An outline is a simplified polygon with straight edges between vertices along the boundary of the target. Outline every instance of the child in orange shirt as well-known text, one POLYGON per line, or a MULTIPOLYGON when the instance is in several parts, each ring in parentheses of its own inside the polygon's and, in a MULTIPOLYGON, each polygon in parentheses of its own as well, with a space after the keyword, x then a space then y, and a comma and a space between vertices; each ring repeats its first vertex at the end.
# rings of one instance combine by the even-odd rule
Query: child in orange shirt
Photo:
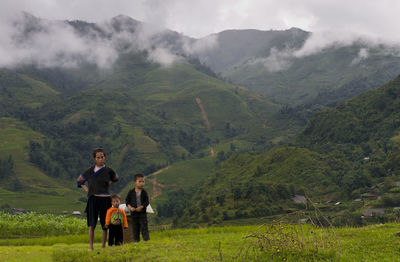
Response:
POLYGON ((126 228, 128 227, 127 218, 125 213, 124 210, 119 208, 120 203, 121 199, 119 195, 115 194, 110 197, 112 198, 111 199, 112 207, 107 210, 106 218, 106 222, 105 226, 110 229, 109 230, 109 234, 108 245, 111 246, 114 244, 117 245, 121 245, 123 241, 123 229, 122 227, 126 228))

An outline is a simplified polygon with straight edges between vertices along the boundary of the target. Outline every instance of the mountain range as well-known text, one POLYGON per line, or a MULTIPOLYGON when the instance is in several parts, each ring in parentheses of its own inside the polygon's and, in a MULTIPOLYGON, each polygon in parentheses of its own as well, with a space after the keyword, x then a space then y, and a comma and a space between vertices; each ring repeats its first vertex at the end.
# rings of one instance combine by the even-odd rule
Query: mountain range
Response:
MULTIPOLYGON (((400 58, 390 45, 372 44, 364 39, 357 39, 349 44, 329 44, 320 50, 306 53, 314 34, 295 28, 282 31, 231 30, 196 39, 121 15, 98 24, 81 21, 55 21, 40 19, 24 12, 9 25, 12 30, 10 57, 16 58, 11 62, 3 61, 0 71, 0 156, 1 162, 0 205, 20 206, 29 209, 51 212, 84 208, 84 193, 75 188, 74 179, 91 163, 90 152, 95 147, 105 147, 108 153, 108 164, 120 173, 121 181, 112 189, 123 194, 130 188, 133 175, 139 172, 147 173, 150 196, 164 217, 184 215, 185 219, 199 218, 203 221, 273 215, 295 207, 290 197, 309 188, 308 195, 325 199, 347 199, 369 192, 366 188, 385 181, 387 162, 395 156, 394 149, 388 146, 395 136, 395 103, 390 107, 391 96, 374 97, 386 87, 365 93, 396 77, 400 70, 400 58), (271 206, 268 210, 260 211, 261 205, 245 211, 248 201, 254 202, 261 194, 268 194, 258 203, 271 206), (354 102, 356 108, 367 95, 369 100, 360 115, 352 116, 358 111, 347 108, 354 102), (221 212, 214 216, 207 209, 215 205, 221 205, 221 212), (175 209, 168 206, 170 200, 183 197, 184 201, 179 202, 175 209), (362 162, 365 157, 376 157, 376 164, 362 162), (236 207, 243 207, 243 213, 234 213, 236 207), (388 105, 392 111, 382 112, 388 105), (359 173, 361 164, 365 173, 359 173)), ((388 85, 396 89, 396 81, 388 85)))

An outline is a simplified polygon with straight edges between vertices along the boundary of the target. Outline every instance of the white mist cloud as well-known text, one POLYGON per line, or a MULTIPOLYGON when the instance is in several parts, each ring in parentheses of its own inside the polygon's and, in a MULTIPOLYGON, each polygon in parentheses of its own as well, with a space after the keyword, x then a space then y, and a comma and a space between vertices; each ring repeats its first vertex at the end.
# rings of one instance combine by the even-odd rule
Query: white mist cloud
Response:
POLYGON ((325 31, 327 32, 323 32, 311 33, 304 43, 303 46, 298 49, 285 48, 280 50, 275 47, 271 47, 268 57, 255 58, 248 61, 247 64, 261 64, 270 72, 275 72, 284 71, 290 68, 294 60, 309 56, 316 55, 328 49, 336 49, 351 46, 359 46, 359 50, 357 54, 349 65, 350 66, 357 65, 370 56, 370 49, 379 50, 380 54, 400 57, 400 42, 394 39, 388 40, 377 37, 363 35, 346 32, 325 31))
POLYGON ((286 49, 282 50, 279 50, 275 48, 271 48, 269 56, 265 58, 259 58, 253 59, 248 62, 248 64, 262 64, 268 71, 272 73, 282 71, 289 69, 292 64, 291 60, 293 59, 293 50, 286 49))
MULTIPOLYGON (((69 68, 78 66, 82 63, 90 63, 95 64, 101 68, 111 68, 121 52, 128 52, 147 51, 149 61, 155 62, 165 66, 169 66, 176 62, 180 62, 184 60, 169 49, 169 44, 163 38, 168 32, 164 29, 154 25, 138 22, 126 16, 120 16, 111 21, 96 24, 101 31, 88 27, 89 31, 84 34, 78 32, 68 23, 61 21, 54 21, 39 19, 25 13, 19 13, 8 19, 3 17, 0 21, 0 62, 0 67, 15 67, 26 64, 33 64, 39 67, 64 67, 69 68), (118 23, 118 31, 113 27, 113 23, 118 23)), ((194 42, 192 50, 208 47, 203 43, 194 42)))
MULTIPOLYGON (((26 11, 40 17, 49 19, 72 20, 77 19, 94 22, 104 21, 120 14, 124 14, 147 23, 156 25, 160 28, 168 28, 192 36, 198 37, 230 29, 247 29, 251 28, 263 30, 297 27, 313 32, 302 49, 292 55, 299 57, 314 54, 330 46, 347 45, 357 40, 354 33, 380 39, 385 43, 389 41, 400 42, 400 28, 397 21, 400 2, 396 0, 368 1, 360 0, 301 0, 297 1, 287 0, 239 0, 235 1, 225 0, 204 0, 198 1, 176 0, 68 0, 1 0, 0 5, 0 32, 2 36, 0 40, 0 66, 21 63, 30 59, 38 62, 43 66, 51 66, 56 59, 58 64, 69 66, 79 63, 77 58, 94 62, 104 67, 116 59, 117 38, 126 39, 125 43, 146 50, 157 50, 149 47, 156 41, 159 48, 168 50, 168 44, 157 42, 156 33, 149 28, 143 30, 141 37, 127 33, 114 34, 115 38, 106 40, 92 40, 78 35, 67 28, 57 28, 55 37, 45 33, 32 38, 31 46, 37 48, 30 51, 28 46, 17 45, 12 37, 14 28, 2 22, 13 17, 15 12, 26 11), (50 41, 59 42, 61 47, 47 43, 50 41), (134 41, 129 37, 137 37, 134 41)), ((209 43, 188 41, 184 49, 189 54, 195 54, 209 43)), ((278 56, 273 56, 269 58, 272 62, 278 56)))
POLYGON ((183 39, 183 50, 184 50, 186 54, 193 55, 198 55, 217 47, 219 43, 218 42, 218 36, 217 34, 213 34, 208 36, 201 38, 197 40, 186 38, 183 39))
POLYGON ((26 14, 20 13, 7 21, 3 19, 0 28, 0 33, 2 37, 0 41, 0 67, 13 67, 25 64, 33 64, 39 67, 75 67, 84 62, 94 63, 101 67, 108 67, 117 59, 118 55, 112 44, 109 40, 100 40, 100 38, 94 38, 79 36, 68 24, 61 22, 53 22, 45 20, 40 20, 26 14))
POLYGON ((150 51, 148 59, 153 62, 155 62, 167 67, 172 65, 183 60, 182 57, 180 57, 171 53, 170 51, 164 48, 158 47, 153 50, 150 51))
POLYGON ((389 39, 378 36, 365 35, 348 32, 328 31, 322 31, 320 32, 312 33, 301 48, 293 52, 293 57, 299 58, 316 54, 323 51, 328 48, 338 48, 355 45, 360 45, 362 46, 359 51, 357 57, 353 60, 352 65, 356 64, 369 57, 370 55, 369 49, 380 49, 381 52, 387 55, 400 56, 400 39, 393 38, 389 39))
POLYGON ((318 53, 327 48, 332 47, 337 47, 337 48, 351 45, 355 42, 361 40, 361 36, 347 32, 327 31, 320 32, 312 33, 311 34, 304 44, 299 50, 295 51, 293 55, 297 58, 312 55, 318 53))
POLYGON ((356 57, 352 60, 351 65, 356 65, 360 63, 362 61, 368 58, 369 56, 369 52, 367 48, 361 48, 358 53, 357 57, 356 57))
POLYGON ((384 38, 399 38, 400 30, 397 19, 400 6, 400 1, 394 0, 367 1, 363 0, 299 0, 295 1, 291 0, 203 0, 197 1, 177 0, 44 0, 1 0, 0 5, 0 16, 7 15, 13 11, 27 11, 39 17, 51 19, 72 20, 76 19, 94 22, 102 21, 121 14, 127 15, 136 19, 171 29, 195 37, 200 37, 228 29, 247 29, 251 28, 263 30, 276 29, 287 29, 291 27, 297 27, 311 32, 330 31, 349 31, 372 36, 380 36, 384 38))

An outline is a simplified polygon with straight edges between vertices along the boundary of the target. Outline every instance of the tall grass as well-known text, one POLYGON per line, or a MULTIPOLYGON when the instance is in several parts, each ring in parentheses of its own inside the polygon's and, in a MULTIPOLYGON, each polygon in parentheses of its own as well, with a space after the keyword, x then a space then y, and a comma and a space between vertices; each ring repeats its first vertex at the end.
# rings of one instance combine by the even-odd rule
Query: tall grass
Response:
MULTIPOLYGON (((69 244, 85 243, 85 244, 89 243, 89 238, 87 233, 85 234, 62 235, 56 236, 43 236, 31 238, 24 236, 16 238, 12 238, 0 239, 0 246, 50 246, 58 244, 69 244)), ((101 242, 101 231, 95 233, 95 242, 101 242)))
POLYGON ((0 261, 113 261, 239 261, 336 261, 353 262, 364 261, 368 262, 383 261, 399 261, 400 253, 400 238, 395 234, 399 229, 399 224, 393 224, 376 225, 354 228, 349 227, 335 228, 336 236, 325 231, 328 229, 311 225, 294 225, 282 224, 282 229, 278 228, 279 224, 274 224, 275 229, 271 229, 271 224, 263 227, 249 226, 240 226, 230 227, 168 230, 155 232, 150 232, 150 242, 129 243, 122 246, 101 248, 100 243, 101 234, 96 233, 95 252, 88 251, 88 240, 87 235, 68 235, 52 237, 40 237, 34 244, 31 239, 11 239, 8 246, 0 246, 0 261), (287 240, 297 239, 297 230, 299 241, 305 242, 303 247, 299 249, 292 247, 289 241, 279 240, 276 245, 271 245, 272 249, 261 250, 258 245, 250 245, 256 238, 246 237, 256 233, 275 232, 282 231, 281 236, 288 234, 287 240), (324 244, 313 241, 322 234, 326 234, 323 238, 324 244), (327 243, 331 240, 336 240, 340 240, 340 247, 334 243, 327 243))
POLYGON ((310 225, 298 225, 278 223, 274 224, 267 224, 260 227, 254 232, 243 238, 251 240, 246 247, 241 248, 236 258, 240 258, 246 260, 250 259, 252 260, 263 261, 262 258, 267 258, 271 261, 277 260, 282 261, 292 260, 299 261, 322 260, 333 260, 339 258, 340 252, 340 243, 336 237, 329 228, 320 228, 310 225))
POLYGON ((306 194, 307 203, 306 210, 297 211, 283 216, 277 221, 259 226, 257 230, 243 238, 251 240, 247 247, 242 247, 237 258, 251 259, 258 260, 267 257, 271 260, 280 260, 284 261, 291 260, 299 261, 320 260, 338 260, 341 254, 341 246, 340 241, 336 233, 336 229, 328 218, 322 214, 322 213, 309 197, 306 194), (296 223, 291 223, 287 221, 296 221, 296 223), (306 221, 308 224, 301 223, 306 221))
POLYGON ((86 220, 80 218, 49 214, 40 214, 32 212, 15 215, 7 213, 0 213, 0 238, 25 237, 53 236, 71 234, 82 234, 87 232, 86 220))

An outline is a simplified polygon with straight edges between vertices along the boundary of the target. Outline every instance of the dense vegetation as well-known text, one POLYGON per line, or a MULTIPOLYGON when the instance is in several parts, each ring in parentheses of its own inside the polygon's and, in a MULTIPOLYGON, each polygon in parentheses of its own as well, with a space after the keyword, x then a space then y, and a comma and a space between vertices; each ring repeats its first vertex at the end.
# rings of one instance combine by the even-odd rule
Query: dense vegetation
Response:
MULTIPOLYGON (((209 147, 233 139, 248 142, 247 151, 253 147, 264 148, 271 147, 272 141, 281 129, 277 122, 269 122, 274 128, 264 129, 262 125, 266 118, 273 120, 273 113, 278 111, 277 106, 241 88, 230 85, 210 76, 197 60, 193 60, 195 64, 185 62, 166 68, 147 62, 145 53, 134 53, 123 56, 117 63, 113 71, 105 74, 102 78, 94 80, 89 77, 85 83, 82 79, 86 71, 72 73, 68 70, 40 70, 33 68, 23 68, 16 70, 2 70, 1 86, 4 91, 0 98, 8 103, 7 110, 2 111, 2 116, 20 120, 35 132, 42 135, 39 140, 37 135, 21 148, 28 151, 29 161, 43 173, 53 178, 64 180, 74 179, 87 167, 91 160, 90 153, 93 148, 101 146, 110 152, 108 163, 120 173, 121 180, 114 190, 119 190, 131 180, 134 173, 141 172, 147 174, 176 161, 207 156, 209 152, 209 147), (69 83, 72 77, 76 83, 81 83, 80 89, 73 88, 69 83), (256 143, 259 134, 263 134, 267 142, 256 143), (202 109, 207 115, 207 121, 202 114, 202 109)), ((22 170, 16 172, 18 178, 22 170)), ((19 166, 22 158, 15 164, 19 166)))
POLYGON ((0 159, 0 175, 1 175, 0 179, 3 180, 10 178, 14 173, 14 162, 11 155, 9 155, 9 156, 6 160, 0 159))
POLYGON ((334 109, 324 111, 316 115, 292 145, 276 148, 266 153, 255 153, 237 154, 222 162, 197 191, 179 221, 183 224, 193 221, 207 223, 220 223, 225 220, 243 218, 261 217, 281 213, 290 212, 300 207, 291 200, 296 194, 308 196, 319 205, 321 209, 325 210, 327 215, 337 217, 335 221, 339 224, 362 224, 360 217, 363 209, 374 208, 384 208, 389 218, 394 211, 392 209, 400 204, 397 194, 400 177, 398 165, 399 154, 398 139, 399 130, 400 76, 382 87, 359 96, 334 109), (335 207, 325 203, 332 202, 347 202, 348 204, 335 207), (358 198, 360 202, 353 202, 358 198))
MULTIPOLYGON (((233 260, 237 259, 310 261, 315 260, 374 261, 398 257, 397 225, 390 224, 355 229, 347 228, 339 229, 332 235, 332 225, 364 226, 369 224, 398 221, 400 201, 400 120, 400 77, 377 89, 365 93, 337 106, 340 102, 381 84, 399 73, 399 58, 387 54, 382 46, 370 49, 368 57, 355 66, 353 62, 358 52, 365 47, 361 42, 349 47, 329 48, 311 56, 299 57, 282 57, 289 63, 286 72, 269 70, 259 61, 252 61, 254 57, 267 57, 300 48, 309 34, 296 28, 286 31, 262 32, 247 30, 240 41, 233 41, 236 31, 221 32, 221 40, 230 42, 235 46, 219 46, 227 52, 209 56, 213 61, 181 54, 182 60, 167 67, 150 61, 146 51, 119 50, 122 54, 110 70, 103 70, 94 65, 84 64, 77 68, 38 68, 31 66, 0 70, 0 208, 21 207, 46 212, 83 210, 86 199, 82 191, 75 188, 75 178, 90 164, 92 148, 101 146, 108 150, 108 162, 120 175, 121 181, 111 188, 124 196, 132 186, 133 173, 147 173, 146 186, 157 214, 149 219, 151 223, 178 226, 199 226, 272 223, 279 218, 292 216, 291 223, 305 222, 317 209, 327 229, 308 226, 283 226, 272 232, 276 246, 265 240, 269 233, 252 226, 158 231, 152 233, 151 242, 105 249, 98 253, 87 251, 87 228, 83 219, 30 213, 16 216, 0 213, 0 227, 2 234, 0 260, 14 259, 15 251, 21 252, 23 260, 44 259, 62 261, 124 261, 128 259, 157 260, 233 260), (274 99, 276 104, 241 87, 222 81, 224 77, 274 99), (330 233, 327 241, 312 241, 326 232, 330 233), (299 242, 299 231, 310 241, 299 242), (302 217, 292 217, 300 209, 305 209, 302 217), (336 107, 313 115, 324 107, 336 107), (18 249, 14 245, 37 245, 18 249), (205 62, 220 74, 215 73, 200 61, 205 62), (250 44, 248 49, 243 49, 242 44, 250 44), (305 199, 296 203, 294 198, 305 199)), ((177 55, 182 50, 180 34, 168 31, 160 36, 177 55)), ((91 30, 100 30, 93 24, 75 21, 69 23, 82 34, 91 30)), ((130 20, 133 32, 139 22, 130 20)), ((120 30, 117 19, 112 22, 120 30)), ((271 229, 275 223, 263 228, 271 229)))
MULTIPOLYGON (((396 195, 398 183, 398 98, 399 88, 398 79, 379 89, 366 93, 335 108, 317 114, 291 144, 278 148, 297 135, 316 111, 371 88, 390 78, 397 67, 397 58, 383 55, 385 46, 369 50, 371 56, 361 62, 363 67, 354 66, 347 70, 363 44, 339 48, 329 48, 320 53, 292 60, 287 73, 271 72, 255 64, 249 65, 245 62, 253 56, 265 57, 285 48, 299 49, 309 34, 296 28, 286 31, 267 32, 245 31, 250 37, 262 36, 258 42, 232 60, 230 56, 248 39, 227 50, 219 64, 208 61, 214 70, 218 67, 239 80, 268 88, 271 97, 288 104, 276 104, 241 87, 225 82, 200 61, 206 62, 201 55, 197 57, 181 54, 181 60, 167 67, 150 61, 148 51, 125 49, 121 46, 119 58, 108 71, 89 64, 82 64, 77 68, 40 68, 29 66, 0 70, 0 138, 1 196, 9 195, 10 202, 26 207, 61 210, 55 203, 68 196, 71 203, 62 202, 67 208, 81 209, 85 201, 84 193, 74 188, 74 180, 91 162, 90 152, 95 147, 102 146, 109 152, 107 163, 119 172, 121 180, 111 189, 124 195, 131 186, 132 176, 138 172, 149 174, 164 168, 170 169, 149 177, 147 186, 160 218, 175 224, 206 223, 222 223, 229 220, 271 216, 293 211, 304 204, 295 204, 292 199, 297 194, 306 195, 318 201, 350 201, 354 199, 370 197, 361 207, 354 203, 335 208, 321 205, 329 212, 345 216, 344 210, 350 210, 350 216, 357 217, 364 207, 377 207, 392 208, 400 203, 396 195), (45 205, 38 206, 31 202, 40 195, 47 200, 45 205), (25 203, 20 200, 20 195, 31 196, 25 203), (254 67, 259 74, 252 75, 254 67)), ((177 33, 167 31, 160 35, 178 56, 182 50, 177 33)), ((82 22, 70 22, 81 33, 95 25, 82 22)), ((221 42, 234 38, 242 32, 230 31, 221 34, 221 42)), ((127 19, 132 23, 133 33, 139 22, 127 19)), ((119 27, 117 18, 112 26, 119 27)))
POLYGON ((14 161, 12 155, 9 155, 7 159, 0 159, 0 184, 1 184, 3 188, 13 191, 18 191, 21 187, 21 185, 18 179, 15 175, 14 165, 14 161))
POLYGON ((0 238, 5 239, 3 238, 25 237, 29 236, 29 237, 52 236, 61 235, 82 234, 87 231, 86 221, 80 218, 63 216, 59 215, 30 213, 25 213, 16 215, 8 213, 4 213, 0 212, 0 231, 1 233, 0 238))

